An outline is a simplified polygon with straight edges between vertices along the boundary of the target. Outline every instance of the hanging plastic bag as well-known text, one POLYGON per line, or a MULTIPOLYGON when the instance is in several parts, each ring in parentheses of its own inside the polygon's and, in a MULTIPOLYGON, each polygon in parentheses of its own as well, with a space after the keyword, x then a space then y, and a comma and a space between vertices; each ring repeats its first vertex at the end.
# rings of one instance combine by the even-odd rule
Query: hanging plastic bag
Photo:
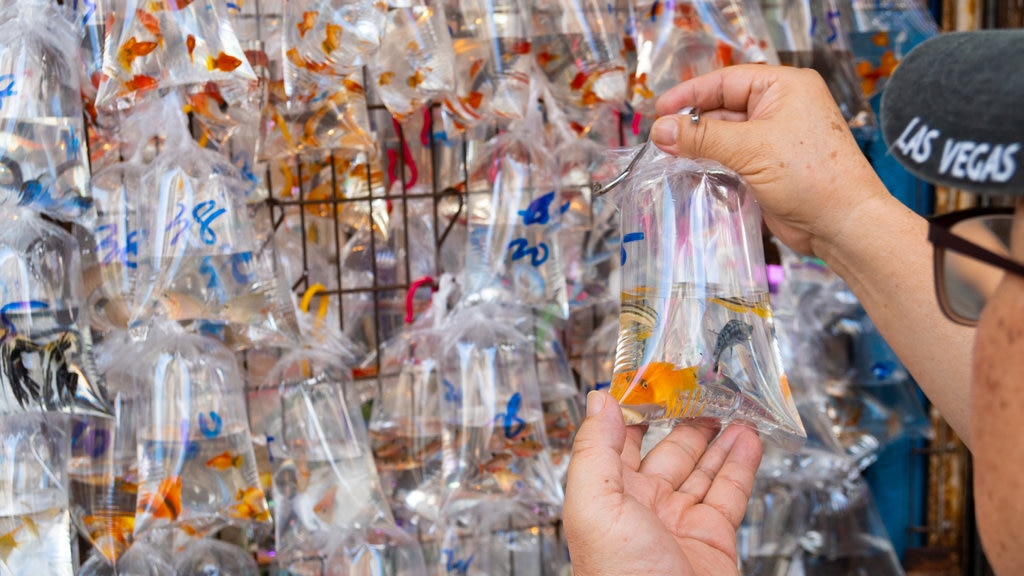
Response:
POLYGON ((281 565, 293 571, 309 563, 320 563, 343 550, 349 562, 356 562, 364 547, 345 548, 353 538, 365 544, 386 544, 372 563, 372 573, 390 574, 424 573, 423 562, 417 543, 397 527, 380 485, 360 415, 349 407, 345 389, 352 385, 347 371, 340 368, 326 349, 295 349, 280 360, 264 382, 263 388, 274 387, 279 390, 280 412, 280 432, 276 435, 274 461, 274 497, 276 512, 277 557, 281 565))
POLYGON ((726 66, 736 64, 752 63, 779 64, 779 60, 763 14, 757 0, 697 0, 697 6, 701 19, 712 27, 719 42, 722 64, 726 66))
POLYGON ((0 572, 7 574, 44 574, 56 576, 72 576, 71 531, 68 509, 68 486, 66 472, 69 445, 65 418, 42 414, 9 414, 0 419, 0 507, 4 512, 0 519, 0 539, 5 544, 0 552, 0 572))
POLYGON ((811 1, 807 0, 761 0, 760 5, 770 34, 781 64, 801 68, 811 67, 813 62, 812 45, 812 37, 816 22, 812 13, 811 1))
POLYGON ((533 33, 533 53, 540 69, 551 84, 555 101, 564 107, 579 109, 592 109, 601 105, 616 105, 623 101, 627 87, 625 62, 622 52, 622 44, 614 12, 604 3, 594 0, 554 0, 549 2, 537 2, 532 5, 533 33))
POLYGON ((549 455, 556 474, 564 484, 567 472, 575 434, 583 420, 583 413, 575 380, 565 352, 558 339, 558 333, 545 326, 549 323, 542 321, 536 321, 536 358, 542 408, 549 455))
POLYGON ((214 339, 186 333, 176 325, 164 323, 150 328, 142 351, 135 356, 135 385, 144 392, 137 410, 138 462, 138 495, 135 525, 136 539, 154 530, 176 527, 200 537, 230 525, 254 529, 267 528, 271 518, 259 480, 251 441, 242 379, 235 358, 230 351, 214 339))
POLYGON ((581 384, 584 392, 588 393, 593 390, 608 390, 611 386, 619 329, 619 320, 617 314, 605 319, 584 345, 580 367, 581 384))
POLYGON ((163 549, 141 542, 136 542, 118 560, 116 571, 114 567, 103 554, 96 552, 84 563, 79 571, 77 576, 177 576, 173 567, 170 554, 163 549))
POLYGON ((856 2, 845 0, 836 6, 841 23, 850 25, 846 28, 864 98, 871 99, 880 94, 893 70, 911 49, 921 42, 940 33, 939 28, 925 5, 915 0, 894 0, 890 2, 856 2))
POLYGON ((401 121, 408 118, 435 99, 444 95, 455 83, 454 53, 443 4, 440 0, 418 0, 414 2, 398 2, 389 6, 380 50, 368 65, 376 92, 391 114, 401 121))
POLYGON ((480 0, 445 0, 444 8, 453 42, 455 61, 456 82, 453 92, 444 100, 444 105, 459 129, 496 119, 515 120, 525 118, 530 96, 531 47, 529 7, 520 0, 499 0, 495 2, 484 2, 480 0))
POLYGON ((762 243, 760 210, 740 176, 711 161, 679 159, 647 145, 613 199, 621 209, 623 268, 620 331, 611 394, 619 399, 628 423, 708 417, 723 421, 744 420, 783 445, 798 445, 805 435, 781 364, 772 321, 762 243))
POLYGON ((79 83, 79 41, 74 29, 54 4, 38 0, 17 0, 0 9, 0 94, 0 207, 26 206, 64 220, 75 220, 90 227, 92 216, 89 189, 89 168, 79 83))
POLYGON ((851 129, 872 129, 875 125, 875 118, 866 96, 862 91, 848 40, 848 18, 843 18, 839 0, 810 0, 813 17, 811 33, 814 49, 812 66, 822 75, 843 115, 851 129))
POLYGON ((656 98, 678 83, 719 68, 723 66, 715 36, 710 25, 699 11, 697 1, 681 0, 672 3, 661 0, 642 0, 636 3, 636 20, 632 37, 637 56, 635 73, 630 79, 630 104, 636 112, 652 115, 656 98))
POLYGON ((290 65, 285 71, 285 83, 296 86, 319 82, 320 77, 342 78, 359 70, 379 48, 386 18, 387 5, 384 1, 362 0, 355 2, 340 2, 336 0, 298 0, 284 5, 283 33, 283 50, 290 65))
POLYGON ((226 574, 241 576, 259 576, 260 572, 258 565, 247 551, 239 547, 223 541, 212 539, 195 539, 180 554, 176 554, 174 562, 176 576, 206 576, 212 574, 226 574))
MULTIPOLYGON (((99 367, 107 384, 113 407, 112 418, 86 417, 74 419, 71 425, 71 455, 68 471, 72 518, 79 532, 108 563, 121 567, 121 559, 133 545, 137 498, 138 469, 136 424, 139 418, 136 412, 142 392, 137 386, 138 382, 134 374, 138 355, 146 349, 143 344, 132 341, 125 332, 111 334, 96 351, 99 367)), ((138 561, 128 560, 129 567, 138 561)))
POLYGON ((78 244, 70 234, 27 209, 6 207, 0 214, 0 386, 0 414, 43 411, 110 416, 111 410, 104 386, 95 371, 88 317, 85 303, 78 244))
MULTIPOLYGON (((171 131, 166 146, 149 166, 142 178, 140 190, 154 191, 156 201, 133 197, 130 202, 147 226, 137 234, 138 274, 149 282, 141 287, 150 291, 135 298, 148 303, 147 312, 180 322, 192 322, 221 332, 225 341, 237 349, 259 341, 286 342, 296 337, 297 329, 288 289, 278 281, 276 256, 269 238, 260 238, 251 222, 259 211, 259 206, 247 203, 248 184, 222 155, 200 148, 181 133, 180 114, 172 111, 163 122, 171 131)), ((154 111, 176 110, 172 99, 154 111)))
POLYGON ((115 125, 120 115, 141 102, 159 98, 169 89, 182 88, 186 95, 196 97, 190 102, 198 114, 213 118, 228 111, 234 124, 254 122, 259 110, 253 107, 252 94, 258 87, 258 79, 248 61, 229 22, 224 16, 224 7, 213 0, 169 0, 165 2, 138 3, 134 0, 119 0, 109 5, 105 15, 107 36, 104 51, 102 76, 96 100, 97 111, 110 117, 100 123, 115 125))
POLYGON ((470 193, 468 197, 468 248, 465 273, 467 294, 476 294, 485 299, 509 297, 518 303, 543 309, 561 318, 568 316, 567 293, 557 233, 563 206, 559 198, 557 184, 548 156, 528 131, 501 134, 489 141, 476 156, 470 175, 470 193), (511 295, 501 296, 500 290, 507 290, 511 295))

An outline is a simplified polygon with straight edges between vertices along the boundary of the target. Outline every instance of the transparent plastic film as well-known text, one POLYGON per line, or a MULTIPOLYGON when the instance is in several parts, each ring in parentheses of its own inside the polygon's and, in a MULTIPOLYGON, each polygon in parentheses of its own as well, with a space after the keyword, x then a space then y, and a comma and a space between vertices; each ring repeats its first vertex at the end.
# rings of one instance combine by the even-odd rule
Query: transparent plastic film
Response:
POLYGON ((870 99, 881 93, 887 80, 903 57, 916 45, 940 32, 937 24, 925 5, 917 0, 897 0, 886 2, 863 0, 842 0, 837 7, 842 22, 849 25, 848 30, 849 47, 855 55, 854 64, 864 97, 870 99))
POLYGON ((297 349, 283 357, 267 376, 262 388, 277 387, 280 401, 280 431, 274 442, 273 475, 277 553, 282 565, 293 569, 309 559, 329 558, 340 553, 348 563, 358 562, 358 549, 347 549, 343 542, 353 538, 362 543, 374 543, 382 546, 376 561, 367 564, 368 573, 387 575, 424 572, 423 563, 417 542, 397 528, 375 468, 361 415, 351 407, 345 392, 352 384, 348 371, 339 366, 323 350, 297 349), (399 569, 396 565, 398 559, 409 562, 399 569))
POLYGON ((74 28, 55 5, 37 0, 17 0, 0 9, 0 105, 0 208, 25 206, 63 220, 76 220, 86 226, 91 225, 92 203, 89 191, 89 168, 79 83, 79 39, 74 28))
POLYGON ((616 14, 604 3, 594 0, 555 0, 547 2, 536 2, 531 6, 533 55, 539 68, 551 84, 554 97, 564 108, 591 109, 602 105, 617 104, 622 101, 627 82, 621 35, 618 30, 616 14))
POLYGON ((530 95, 530 75, 532 67, 529 6, 521 0, 446 0, 444 5, 454 49, 456 82, 453 91, 445 98, 444 106, 458 129, 493 120, 517 120, 525 117, 530 95))
POLYGON ((812 12, 811 2, 807 0, 761 0, 760 5, 781 64, 801 68, 811 67, 813 62, 812 47, 812 38, 813 30, 821 21, 812 12))
POLYGON ((711 26, 719 43, 719 53, 724 66, 749 63, 779 64, 779 59, 759 3, 755 0, 697 0, 696 5, 702 20, 711 26))
POLYGON ((177 576, 175 572, 170 554, 162 549, 143 542, 134 544, 118 559, 116 572, 111 562, 102 554, 97 551, 93 553, 89 559, 83 563, 78 573, 79 576, 177 576))
POLYGON ((728 421, 740 420, 757 427, 765 436, 783 444, 798 445, 805 435, 781 363, 774 332, 763 254, 760 212, 752 195, 738 175, 710 161, 677 159, 649 146, 614 195, 621 212, 623 271, 619 338, 610 393, 618 399, 629 424, 706 417, 728 421))
POLYGON ((255 529, 269 529, 271 517, 259 480, 249 426, 242 379, 234 355, 215 339, 186 333, 174 324, 161 324, 150 329, 142 352, 136 356, 143 391, 136 431, 138 442, 138 495, 135 525, 136 539, 151 531, 175 527, 190 535, 201 537, 229 525, 255 529))
POLYGON ((504 299, 542 309, 563 318, 568 316, 567 292, 557 233, 564 205, 560 200, 557 183, 550 160, 538 145, 544 134, 525 131, 498 135, 486 144, 476 158, 470 172, 470 191, 468 197, 468 248, 465 273, 466 291, 485 300, 504 299))
POLYGON ((107 384, 113 408, 112 418, 82 417, 74 419, 71 424, 71 456, 68 467, 68 475, 72 517, 78 531, 109 564, 119 564, 121 557, 133 546, 138 487, 138 469, 136 423, 143 380, 135 372, 137 355, 145 349, 143 344, 133 341, 126 332, 112 333, 96 351, 99 368, 107 384))
POLYGON ((0 543, 0 572, 7 574, 46 574, 56 576, 73 576, 71 529, 69 519, 66 468, 68 456, 67 418, 43 414, 8 414, 0 422, 0 543))
POLYGON ((447 28, 447 20, 441 0, 416 0, 411 2, 393 2, 389 5, 381 48, 369 65, 377 95, 396 119, 403 120, 418 112, 432 101, 441 97, 455 85, 455 59, 451 36, 447 28))
POLYGON ((358 71, 380 48, 382 34, 385 27, 388 4, 383 0, 362 0, 347 2, 336 0, 298 0, 285 3, 283 9, 283 49, 289 65, 285 71, 285 82, 302 90, 301 86, 318 83, 324 77, 341 78, 358 71))
POLYGON ((653 114, 656 98, 678 83, 719 68, 724 65, 712 27, 699 10, 697 2, 688 0, 669 2, 662 0, 640 0, 635 5, 636 16, 631 37, 636 53, 636 67, 630 82, 628 98, 632 107, 641 114, 653 114))
POLYGON ((443 472, 444 482, 441 513, 449 522, 467 509, 498 503, 522 506, 552 520, 560 513, 563 497, 561 485, 551 463, 538 384, 534 345, 515 328, 514 322, 523 309, 492 304, 479 304, 454 313, 446 325, 441 367, 443 472))
POLYGON ((107 5, 104 13, 106 36, 102 70, 95 105, 102 125, 115 126, 121 117, 141 102, 160 98, 168 89, 182 89, 194 112, 209 119, 227 113, 234 124, 254 122, 259 110, 253 107, 252 94, 258 87, 258 79, 224 13, 226 7, 212 0, 160 0, 149 2, 134 0, 117 0, 107 5))
POLYGON ((813 16, 811 29, 813 48, 811 66, 821 74, 848 124, 851 129, 875 128, 876 123, 875 117, 868 100, 867 95, 863 92, 848 40, 849 30, 849 19, 843 17, 840 0, 811 0, 810 4, 813 16))
MULTIPOLYGON (((156 199, 133 198, 131 202, 142 215, 146 226, 136 234, 138 272, 147 282, 138 286, 148 292, 134 297, 135 302, 147 302, 147 318, 159 317, 190 324, 213 334, 233 348, 245 348, 256 342, 282 342, 297 337, 297 327, 288 290, 277 278, 277 263, 273 243, 268 241, 269 231, 263 231, 262 237, 251 223, 260 214, 258 205, 248 203, 249 182, 240 177, 238 170, 223 155, 197 147, 191 139, 183 138, 167 145, 149 166, 142 178, 142 190, 150 190, 156 199)), ((129 247, 119 247, 118 252, 125 253, 129 247)))
POLYGON ((95 371, 88 314, 83 293, 78 244, 70 234, 35 213, 23 208, 7 208, 0 215, 0 414, 48 411, 109 416, 111 411, 104 384, 95 371))

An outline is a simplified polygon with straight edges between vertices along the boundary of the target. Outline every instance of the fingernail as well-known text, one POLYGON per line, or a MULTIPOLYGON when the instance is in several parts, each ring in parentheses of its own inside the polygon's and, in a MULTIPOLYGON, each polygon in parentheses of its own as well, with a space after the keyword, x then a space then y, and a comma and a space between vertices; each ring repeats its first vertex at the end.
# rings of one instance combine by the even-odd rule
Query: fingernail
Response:
POLYGON ((605 395, 602 394, 595 390, 588 393, 586 400, 586 411, 588 417, 593 416, 600 412, 603 408, 605 403, 605 395))
POLYGON ((664 117, 657 120, 652 127, 651 134, 651 138, 655 145, 666 147, 674 146, 677 142, 678 124, 675 117, 664 117))

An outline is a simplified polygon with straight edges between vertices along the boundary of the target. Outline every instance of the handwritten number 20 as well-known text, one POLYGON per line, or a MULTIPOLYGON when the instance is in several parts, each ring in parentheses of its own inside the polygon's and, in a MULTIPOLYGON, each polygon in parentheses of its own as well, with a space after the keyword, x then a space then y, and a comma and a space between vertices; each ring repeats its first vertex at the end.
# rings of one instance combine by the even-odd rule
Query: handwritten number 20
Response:
POLYGON ((517 261, 527 256, 530 256, 530 263, 534 266, 539 266, 547 260, 549 255, 549 250, 546 244, 542 242, 533 247, 529 247, 527 239, 520 238, 510 242, 508 249, 512 251, 511 256, 511 261, 517 261))

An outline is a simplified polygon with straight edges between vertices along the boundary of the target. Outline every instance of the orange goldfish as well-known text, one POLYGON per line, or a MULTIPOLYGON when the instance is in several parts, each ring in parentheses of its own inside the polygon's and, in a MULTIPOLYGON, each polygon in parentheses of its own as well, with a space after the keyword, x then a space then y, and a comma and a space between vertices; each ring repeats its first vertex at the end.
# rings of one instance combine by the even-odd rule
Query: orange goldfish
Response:
POLYGON ((537 454, 543 450, 544 446, 539 442, 535 440, 527 440, 523 440, 512 444, 510 448, 514 455, 521 458, 530 457, 537 454))
POLYGON ((553 61, 558 59, 557 55, 553 54, 546 50, 536 55, 536 58, 539 64, 542 68, 545 67, 553 61))
POLYGON ((645 72, 637 76, 634 88, 634 93, 645 99, 654 98, 655 94, 647 85, 648 79, 647 73, 645 72))
POLYGON ((522 55, 529 54, 531 51, 532 45, 530 41, 526 40, 519 40, 514 42, 511 48, 511 53, 517 55, 522 55))
POLYGON ((699 30, 701 27, 701 21, 698 13, 693 5, 684 3, 679 3, 675 9, 675 16, 673 20, 674 27, 689 31, 699 30))
POLYGON ((470 68, 469 73, 470 78, 474 77, 480 72, 483 67, 484 63, 484 59, 472 59, 470 68))
POLYGON ((136 9, 136 17, 141 25, 153 35, 162 45, 163 39, 160 23, 158 19, 152 14, 140 9, 136 9))
POLYGON ((883 53, 878 67, 872 67, 871 63, 866 61, 862 61, 857 64, 856 69, 858 74, 862 79, 862 90, 865 95, 870 96, 875 92, 876 86, 879 80, 889 77, 897 66, 898 62, 892 50, 888 50, 883 53))
POLYGON ((22 526, 18 526, 18 527, 0 537, 0 560, 6 562, 13 551, 19 547, 16 538, 17 532, 21 530, 22 526))
POLYGON ((239 489, 236 495, 235 499, 237 503, 230 509, 230 515, 236 518, 246 520, 253 520, 261 522, 270 520, 270 514, 266 504, 266 500, 263 492, 260 488, 253 486, 243 489, 239 489))
POLYGON ((134 75, 131 80, 124 83, 124 88, 130 92, 142 92, 156 88, 158 84, 157 80, 150 76, 142 75, 134 75))
POLYGON ((574 77, 570 84, 570 88, 577 91, 582 89, 585 85, 589 77, 589 74, 583 71, 579 71, 574 77))
POLYGON ((180 476, 173 476, 160 482, 157 492, 139 497, 137 505, 137 514, 149 514, 156 518, 167 519, 173 521, 181 514, 181 498, 182 484, 180 476))
MULTIPOLYGON (((358 82, 350 78, 344 78, 343 85, 348 92, 355 94, 364 94, 364 87, 358 82)), ((337 100, 332 100, 332 103, 343 103, 348 96, 341 94, 339 94, 333 97, 337 100)))
POLYGON ((196 40, 194 35, 189 34, 186 39, 186 45, 191 62, 194 63, 194 51, 196 44, 196 40))
POLYGON ((659 16, 663 13, 664 9, 664 4, 659 0, 655 0, 651 7, 649 13, 649 17, 652 22, 659 16))
POLYGON ((166 0, 171 10, 181 10, 189 6, 194 0, 166 0))
POLYGON ((239 59, 223 52, 220 52, 215 59, 212 55, 207 57, 207 68, 212 71, 216 69, 225 72, 231 72, 240 66, 242 61, 239 59))
POLYGON ((512 462, 513 457, 510 453, 502 452, 493 455, 489 460, 478 465, 481 474, 485 472, 493 474, 503 470, 512 462))
POLYGON ((378 86, 384 86, 389 85, 393 79, 396 73, 389 71, 384 71, 380 76, 378 80, 378 86))
POLYGON ((479 109, 482 103, 483 97, 483 93, 476 91, 471 91, 467 96, 461 99, 462 102, 468 106, 474 109, 479 109))
POLYGON ((329 68, 329 64, 323 62, 319 63, 307 60, 299 54, 297 48, 293 47, 286 52, 286 56, 293 65, 303 68, 315 73, 323 72, 329 68))
POLYGON ((678 368, 672 362, 652 362, 637 369, 614 374, 609 392, 624 405, 652 405, 666 408, 666 416, 673 417, 687 416, 692 404, 697 398, 700 388, 697 379, 697 366, 678 368))
POLYGON ((589 87, 584 90, 581 96, 581 104, 585 106, 593 106, 601 102, 603 100, 589 87))
POLYGON ((709 301, 722 306, 734 312, 743 314, 752 313, 762 318, 771 318, 772 314, 767 301, 753 302, 748 301, 741 298, 713 298, 709 301))
POLYGON ((411 76, 406 80, 410 88, 415 89, 419 86, 418 85, 424 81, 426 77, 426 75, 421 69, 417 69, 412 76, 411 76))
POLYGON ((320 518, 328 523, 332 520, 336 505, 336 496, 338 489, 338 485, 332 485, 324 494, 313 507, 314 513, 320 518))
POLYGON ((306 33, 314 27, 319 15, 318 11, 304 11, 302 17, 302 21, 296 24, 300 34, 300 37, 304 38, 306 33))
POLYGON ((420 45, 415 40, 411 40, 407 45, 407 52, 418 52, 420 49, 420 45))
POLYGON ((872 43, 879 47, 884 47, 888 46, 890 42, 889 35, 887 31, 881 31, 872 36, 872 43))
POLYGON ((233 455, 226 451, 221 454, 207 461, 206 466, 217 470, 224 471, 231 467, 240 468, 244 462, 244 458, 241 454, 233 455))
POLYGON ((158 44, 155 42, 140 42, 133 36, 128 39, 118 50, 118 60, 126 70, 130 69, 133 61, 139 57, 147 55, 157 48, 158 44))
POLYGON ((329 23, 326 26, 326 37, 322 45, 323 50, 326 54, 330 54, 340 46, 343 28, 340 25, 329 23))

